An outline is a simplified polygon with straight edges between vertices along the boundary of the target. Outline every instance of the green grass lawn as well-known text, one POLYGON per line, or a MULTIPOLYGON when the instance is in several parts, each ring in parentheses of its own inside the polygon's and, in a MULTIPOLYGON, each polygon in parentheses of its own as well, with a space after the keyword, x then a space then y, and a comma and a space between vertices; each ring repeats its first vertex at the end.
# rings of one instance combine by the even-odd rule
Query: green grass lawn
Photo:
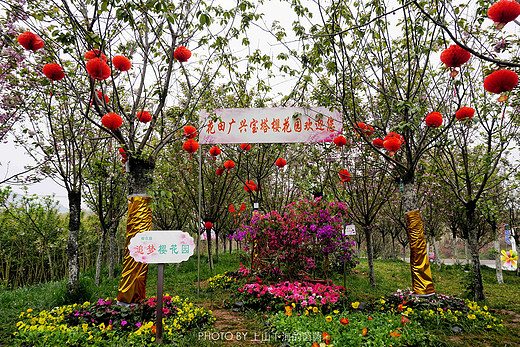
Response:
MULTIPOLYGON (((493 331, 480 334, 462 335, 447 335, 443 332, 436 332, 447 345, 458 346, 516 346, 520 345, 520 297, 517 292, 520 287, 520 278, 511 272, 504 272, 504 284, 497 284, 495 270, 483 266, 482 270, 486 299, 485 303, 493 314, 504 320, 506 331, 497 332, 493 331)), ((16 323, 20 312, 31 308, 37 311, 51 308, 69 303, 65 293, 66 281, 61 281, 22 288, 15 290, 0 290, 0 345, 8 346, 11 334, 16 330, 16 323)), ((367 302, 411 286, 410 265, 399 260, 375 260, 377 288, 370 287, 368 276, 368 266, 365 259, 361 259, 359 264, 353 272, 347 275, 346 280, 349 297, 354 301, 367 302)), ((197 257, 193 256, 189 261, 179 264, 167 264, 165 268, 164 293, 185 297, 212 310, 218 308, 223 300, 230 297, 230 291, 208 292, 203 284, 197 296, 197 257)), ((465 280, 468 274, 462 266, 444 266, 439 270, 433 265, 432 272, 435 288, 438 293, 459 296, 465 293, 465 280)), ((81 274, 81 283, 84 291, 79 301, 96 301, 100 298, 115 298, 119 279, 109 280, 104 272, 103 283, 98 287, 94 285, 94 272, 91 270, 81 274)), ((220 261, 216 262, 214 271, 210 273, 206 256, 201 256, 201 281, 205 281, 213 275, 237 269, 240 261, 238 253, 221 255, 220 261)), ((249 313, 241 316, 237 324, 241 330, 262 331, 262 317, 249 313)), ((157 288, 157 265, 150 265, 147 289, 147 296, 155 296, 157 288)), ((343 274, 336 274, 333 279, 336 285, 343 285, 343 274)))

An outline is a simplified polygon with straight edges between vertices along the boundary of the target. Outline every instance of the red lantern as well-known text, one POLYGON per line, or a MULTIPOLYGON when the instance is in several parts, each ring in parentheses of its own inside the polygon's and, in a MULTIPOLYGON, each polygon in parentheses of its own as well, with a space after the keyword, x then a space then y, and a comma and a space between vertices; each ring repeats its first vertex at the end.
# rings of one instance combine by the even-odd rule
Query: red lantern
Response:
POLYGON ((473 108, 469 107, 462 107, 456 112, 455 116, 457 119, 458 120, 462 121, 467 119, 471 119, 473 116, 475 112, 475 111, 473 108))
POLYGON ((189 50, 185 47, 183 46, 179 46, 181 47, 177 47, 174 52, 174 58, 180 62, 186 62, 191 56, 191 51, 189 50))
POLYGON ((247 151, 251 149, 251 145, 246 143, 244 143, 240 145, 241 149, 247 151))
POLYGON ((90 60, 94 58, 101 58, 102 61, 106 63, 107 63, 108 60, 105 54, 101 53, 100 52, 98 49, 94 49, 90 51, 87 51, 84 56, 86 60, 90 60))
POLYGON ((109 98, 106 94, 105 96, 102 91, 97 90, 96 93, 98 98, 102 101, 104 98, 105 103, 108 104, 110 99, 109 98))
POLYGON ((50 63, 43 66, 43 72, 45 76, 53 81, 58 81, 64 78, 65 76, 63 69, 59 64, 54 63, 50 63))
POLYGON ((102 118, 102 124, 107 128, 111 130, 114 130, 118 128, 122 125, 122 119, 118 114, 114 113, 106 113, 102 118))
POLYGON ((183 127, 184 131, 184 134, 182 135, 189 137, 187 138, 192 139, 196 137, 197 136, 197 132, 195 127, 190 125, 183 127))
POLYGON ((366 125, 366 129, 364 131, 366 136, 371 136, 373 134, 374 130, 374 128, 372 126, 368 125, 366 125))
MULTIPOLYGON (((457 45, 452 45, 443 51, 440 56, 441 61, 446 64, 447 67, 455 68, 460 66, 465 63, 470 59, 471 55, 469 52, 457 45)), ((455 77, 458 73, 454 68, 450 74, 451 77, 455 77)))
MULTIPOLYGON (((492 73, 485 78, 484 83, 484 88, 489 92, 497 94, 503 93, 512 90, 516 86, 518 82, 518 76, 514 71, 502 69, 492 73)), ((501 102, 507 100, 507 96, 503 95, 497 100, 501 102)))
POLYGON ((512 21, 516 19, 520 13, 520 4, 513 0, 501 0, 493 5, 489 8, 487 13, 489 18, 495 22, 498 30, 502 29, 507 23, 512 21))
POLYGON ((219 147, 215 146, 213 147, 211 147, 209 151, 210 155, 213 155, 211 156, 215 157, 221 154, 221 151, 219 147))
MULTIPOLYGON (((191 154, 197 151, 199 147, 199 143, 196 141, 192 139, 189 139, 183 143, 183 149, 187 152, 191 154)), ((191 156, 190 157, 191 159, 191 156)))
POLYGON ((250 179, 249 182, 248 180, 244 186, 244 190, 249 193, 252 193, 253 191, 257 191, 258 189, 257 185, 252 181, 250 179))
POLYGON ((399 149, 404 142, 404 138, 400 135, 394 132, 390 132, 384 139, 383 145, 388 151, 392 152, 389 154, 393 155, 393 153, 399 149))
POLYGON ((127 159, 128 156, 124 149, 125 148, 119 148, 119 152, 122 157, 122 158, 127 159))
POLYGON ((340 171, 339 172, 340 181, 343 182, 341 183, 348 182, 351 180, 351 176, 349 172, 345 169, 344 169, 340 171))
POLYGON ((111 70, 110 68, 105 62, 98 58, 92 58, 86 63, 86 67, 87 71, 92 78, 101 81, 107 79, 111 74, 111 70))
POLYGON ((372 142, 374 146, 379 147, 383 147, 383 145, 384 141, 382 139, 378 138, 377 138, 372 141, 372 142))
POLYGON ((231 203, 228 208, 228 209, 230 213, 234 213, 236 212, 234 207, 231 203))
POLYGON ((287 163, 287 161, 285 159, 281 158, 280 158, 275 161, 275 165, 279 167, 281 170, 287 163))
POLYGON ((219 176, 220 176, 224 173, 225 169, 220 167, 216 170, 216 175, 219 176))
POLYGON ((29 31, 26 31, 18 36, 17 40, 18 40, 19 44, 23 46, 26 50, 31 50, 35 52, 40 49, 44 46, 44 41, 37 35, 29 31))
POLYGON ((115 68, 121 71, 129 71, 132 65, 129 59, 124 56, 120 55, 117 55, 112 58, 112 63, 115 68))
POLYGON ((242 203, 240 208, 239 211, 243 211, 247 208, 246 207, 245 203, 242 203))
POLYGON ((344 136, 340 135, 335 138, 334 138, 333 142, 339 147, 340 147, 344 146, 347 142, 346 138, 344 136))
POLYGON ((429 127, 437 128, 441 126, 443 122, 443 120, 442 115, 438 112, 431 112, 426 116, 425 121, 426 125, 429 127))
POLYGON ((145 111, 142 111, 138 112, 136 116, 137 116, 138 120, 143 123, 147 123, 147 122, 151 121, 152 117, 149 112, 145 111))
POLYGON ((235 163, 231 160, 227 160, 224 164, 224 167, 229 170, 235 167, 235 163))
POLYGON ((357 122, 354 127, 354 129, 359 136, 360 134, 361 133, 357 131, 359 130, 364 131, 366 128, 367 127, 365 123, 361 122, 357 122))
POLYGON ((208 221, 207 223, 206 221, 204 225, 206 229, 211 230, 213 226, 213 223, 212 223, 208 221))

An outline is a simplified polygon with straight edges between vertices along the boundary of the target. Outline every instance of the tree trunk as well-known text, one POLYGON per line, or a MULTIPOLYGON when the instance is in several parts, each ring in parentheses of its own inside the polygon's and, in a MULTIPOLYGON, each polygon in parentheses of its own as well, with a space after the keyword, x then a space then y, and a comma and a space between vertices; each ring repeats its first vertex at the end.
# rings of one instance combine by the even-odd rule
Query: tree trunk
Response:
POLYGON ((376 281, 374 269, 374 254, 373 249, 372 234, 369 226, 364 226, 364 231, 366 240, 367 248, 367 258, 369 269, 369 278, 371 286, 375 288, 376 286, 376 281))
POLYGON ((495 230, 494 248, 495 254, 495 266, 496 270, 497 282, 500 284, 504 283, 502 269, 502 265, 500 259, 500 249, 498 230, 495 230))
POLYGON ((420 214, 418 207, 413 177, 403 183, 403 208, 405 212, 410 248, 410 263, 412 279, 412 285, 415 295, 422 296, 428 296, 435 293, 431 273, 424 235, 424 229, 420 214))
POLYGON ((139 302, 146 297, 146 287, 148 264, 137 263, 130 255, 128 248, 131 238, 138 233, 151 229, 152 217, 149 202, 148 190, 153 182, 153 171, 155 167, 155 162, 154 158, 142 158, 131 156, 128 159, 129 174, 128 178, 129 184, 129 207, 127 221, 126 238, 122 274, 117 297, 118 303, 130 304, 139 302))
POLYGON ((48 259, 49 269, 50 277, 50 281, 53 281, 55 277, 54 272, 54 267, 50 251, 49 247, 47 245, 46 250, 46 251, 48 259))
POLYGON ((432 237, 434 249, 434 262, 437 266, 439 271, 441 268, 441 262, 439 253, 438 248, 437 240, 435 236, 435 235, 432 237))
POLYGON ((481 301, 485 300, 484 290, 483 285, 480 264, 479 252, 478 239, 478 232, 475 227, 475 211, 476 205, 471 203, 466 206, 466 212, 468 232, 467 234, 472 261, 472 267, 473 275, 471 291, 473 298, 477 301, 481 301))
POLYGON ((215 243, 215 253, 217 264, 219 260, 219 234, 216 230, 215 232, 216 236, 215 243))
POLYGON ((98 246, 98 250, 96 258, 95 273, 95 285, 99 287, 103 262, 104 250, 105 243, 106 237, 107 232, 105 228, 103 228, 99 241, 98 246))
POLYGON ((209 265, 210 271, 211 273, 213 270, 212 249, 211 230, 212 229, 206 229, 207 240, 208 258, 209 265))
POLYGON ((468 244, 468 240, 465 240, 465 258, 466 264, 469 264, 469 255, 468 244))
POLYGON ((79 267, 78 244, 80 224, 81 204, 81 189, 68 191, 69 209, 69 226, 67 248, 68 264, 67 262, 68 273, 67 290, 69 294, 74 294, 79 288, 79 267))
POLYGON ((457 241, 456 236, 454 236, 453 241, 454 260, 454 263, 458 264, 459 263, 458 252, 457 241))
POLYGON ((118 253, 118 249, 116 241, 117 231, 119 224, 119 220, 116 220, 118 221, 111 224, 110 223, 109 234, 109 254, 108 275, 109 279, 113 279, 115 277, 114 272, 114 267, 117 260, 118 253))
POLYGON ((225 238, 224 237, 222 241, 223 247, 223 252, 224 256, 227 250, 227 246, 225 238))

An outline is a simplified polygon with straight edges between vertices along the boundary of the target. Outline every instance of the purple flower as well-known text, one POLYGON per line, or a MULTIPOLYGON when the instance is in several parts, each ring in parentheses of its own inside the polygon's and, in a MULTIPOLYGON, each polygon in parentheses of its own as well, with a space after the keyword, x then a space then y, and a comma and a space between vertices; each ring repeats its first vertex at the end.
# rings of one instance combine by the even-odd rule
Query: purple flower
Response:
POLYGON ((121 320, 121 325, 124 326, 129 322, 123 320, 122 322, 121 320))

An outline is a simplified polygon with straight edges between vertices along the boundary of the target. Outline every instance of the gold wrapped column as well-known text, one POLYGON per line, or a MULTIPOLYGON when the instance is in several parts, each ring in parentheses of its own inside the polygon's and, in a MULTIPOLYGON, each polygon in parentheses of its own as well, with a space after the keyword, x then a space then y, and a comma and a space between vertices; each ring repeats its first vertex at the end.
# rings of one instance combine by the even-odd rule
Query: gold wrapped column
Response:
POLYGON ((130 252, 128 248, 130 241, 136 234, 144 231, 151 230, 152 216, 151 210, 149 207, 150 197, 133 196, 129 198, 129 205, 128 209, 126 241, 124 253, 122 276, 118 290, 117 301, 129 304, 138 302, 146 297, 146 285, 148 265, 136 261, 130 256, 130 252))
POLYGON ((408 234, 410 242, 410 261, 413 291, 417 295, 430 295, 435 292, 432 279, 431 272, 424 235, 423 225, 420 214, 418 210, 414 210, 406 213, 407 224, 408 228, 408 234))

